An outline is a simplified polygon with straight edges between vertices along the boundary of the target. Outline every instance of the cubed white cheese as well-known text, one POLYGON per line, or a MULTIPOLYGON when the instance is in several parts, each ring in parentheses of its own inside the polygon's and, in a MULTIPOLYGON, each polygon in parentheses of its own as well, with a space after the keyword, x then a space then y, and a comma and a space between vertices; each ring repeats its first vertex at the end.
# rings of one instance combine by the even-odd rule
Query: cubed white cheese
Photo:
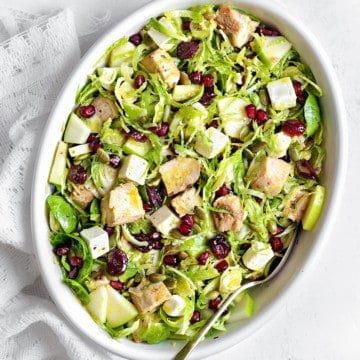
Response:
POLYGON ((288 149, 291 143, 291 137, 285 134, 285 133, 281 131, 277 133, 276 133, 271 136, 271 142, 269 146, 269 155, 273 157, 280 158, 286 155, 288 149))
POLYGON ((297 97, 293 86, 290 77, 285 77, 268 83, 267 88, 272 107, 276 110, 283 110, 297 106, 296 105, 296 101, 297 97))
POLYGON ((258 270, 262 270, 269 261, 274 257, 274 253, 272 249, 270 244, 259 241, 254 241, 249 249, 243 254, 242 259, 243 263, 248 269, 256 271, 258 270))
POLYGON ((156 211, 148 217, 149 219, 157 230, 163 234, 167 234, 172 230, 179 226, 180 220, 166 205, 164 205, 161 207, 156 211))
POLYGON ((229 138, 224 134, 220 131, 213 127, 209 127, 203 134, 199 134, 197 137, 194 148, 200 154, 209 159, 213 158, 224 150, 224 149, 229 142, 229 138))
POLYGON ((98 226, 94 226, 90 228, 84 229, 80 232, 81 237, 88 243, 89 248, 92 255, 93 259, 95 259, 101 256, 109 251, 109 240, 108 233, 104 230, 98 226))
POLYGON ((119 171, 119 177, 127 179, 135 182, 141 185, 144 185, 148 169, 148 162, 142 158, 136 155, 132 154, 132 155, 127 156, 122 160, 122 164, 119 171))
POLYGON ((179 297, 181 296, 174 294, 176 295, 172 295, 172 297, 163 304, 163 310, 170 316, 174 317, 178 317, 184 315, 186 304, 182 297, 179 297))
MULTIPOLYGON (((169 44, 169 40, 172 38, 168 36, 151 27, 148 31, 148 34, 159 48, 166 50, 172 49, 173 45, 174 44, 169 44)), ((160 18, 159 23, 160 23, 168 29, 173 30, 171 31, 176 31, 171 23, 164 17, 160 18)))

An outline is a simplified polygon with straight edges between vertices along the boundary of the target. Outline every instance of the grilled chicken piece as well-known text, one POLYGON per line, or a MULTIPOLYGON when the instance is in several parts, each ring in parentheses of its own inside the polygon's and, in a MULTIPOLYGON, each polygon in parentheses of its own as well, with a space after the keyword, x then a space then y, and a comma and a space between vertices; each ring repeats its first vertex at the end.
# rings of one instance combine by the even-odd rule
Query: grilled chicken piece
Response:
POLYGON ((171 89, 177 84, 180 78, 180 72, 170 55, 165 51, 161 49, 156 49, 145 57, 142 62, 142 63, 150 72, 159 74, 161 78, 168 86, 171 89))
POLYGON ((200 175, 200 162, 195 159, 178 156, 178 157, 171 160, 161 165, 159 171, 166 188, 168 196, 172 196, 175 195, 185 190, 192 185, 199 179, 200 175))
POLYGON ((213 204, 213 206, 221 210, 225 210, 227 212, 212 212, 213 217, 216 229, 221 232, 232 231, 239 231, 242 225, 244 214, 240 200, 237 196, 233 195, 227 195, 218 198, 213 204))
POLYGON ((282 212, 282 216, 287 216, 290 220, 295 221, 301 221, 309 203, 310 198, 309 193, 299 190, 301 191, 296 192, 289 202, 287 203, 286 204, 284 209, 282 212))
POLYGON ((278 195, 281 191, 289 175, 291 169, 291 165, 283 160, 267 156, 263 160, 258 169, 256 177, 252 180, 251 185, 252 188, 262 191, 268 196, 274 196, 278 195))
POLYGON ((102 223, 111 226, 111 227, 131 222, 138 220, 144 216, 145 212, 143 208, 143 203, 136 186, 131 181, 120 185, 111 190, 101 201, 101 205, 102 223))
POLYGON ((79 184, 81 185, 76 185, 73 189, 70 194, 70 198, 78 205, 83 209, 87 208, 87 207, 91 202, 94 198, 94 197, 93 193, 89 190, 87 189, 85 185, 79 184))
POLYGON ((231 44, 235 47, 241 48, 245 44, 251 39, 252 35, 255 31, 257 24, 253 21, 247 16, 233 9, 226 5, 221 5, 215 20, 217 24, 225 33, 229 38, 231 44))
POLYGON ((163 282, 150 283, 145 277, 137 287, 130 287, 129 291, 132 301, 141 315, 147 312, 150 312, 162 304, 172 296, 170 292, 163 282))
POLYGON ((96 112, 96 115, 100 118, 102 122, 104 122, 110 118, 112 119, 116 118, 118 114, 118 110, 115 104, 112 100, 107 98, 103 96, 98 96, 93 100, 92 104, 95 108, 96 112))
POLYGON ((201 197, 196 193, 196 189, 193 187, 191 188, 186 190, 171 200, 171 204, 172 206, 180 217, 181 217, 187 214, 193 214, 194 210, 195 207, 201 205, 201 197))

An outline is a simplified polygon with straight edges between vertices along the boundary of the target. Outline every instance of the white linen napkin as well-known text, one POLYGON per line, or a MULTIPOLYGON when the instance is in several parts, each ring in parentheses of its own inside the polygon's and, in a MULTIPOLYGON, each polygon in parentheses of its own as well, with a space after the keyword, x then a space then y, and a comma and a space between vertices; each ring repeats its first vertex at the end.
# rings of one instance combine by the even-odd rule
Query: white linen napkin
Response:
POLYGON ((30 228, 30 192, 33 173, 34 158, 40 134, 53 104, 64 81, 80 58, 81 50, 85 50, 105 25, 111 16, 107 12, 100 18, 90 17, 76 28, 72 11, 67 9, 50 16, 38 16, 0 7, 0 194, 0 359, 32 360, 54 359, 121 359, 81 337, 67 322, 59 312, 49 297, 41 279, 32 247, 30 228), (80 42, 78 36, 79 28, 81 33, 80 42))

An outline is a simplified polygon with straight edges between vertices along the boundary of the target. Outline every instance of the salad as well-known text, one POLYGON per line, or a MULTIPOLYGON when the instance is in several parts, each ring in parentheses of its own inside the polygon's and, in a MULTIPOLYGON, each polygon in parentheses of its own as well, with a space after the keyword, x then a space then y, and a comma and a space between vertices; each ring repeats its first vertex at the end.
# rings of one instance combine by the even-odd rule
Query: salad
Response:
MULTIPOLYGON (((274 27, 266 24, 250 13, 229 5, 204 5, 182 10, 170 10, 151 20, 137 33, 121 38, 108 48, 83 87, 79 89, 61 140, 58 144, 49 176, 52 191, 46 201, 50 232, 49 238, 63 275, 63 279, 96 322, 114 338, 127 337, 135 342, 158 343, 167 339, 187 339, 196 333, 230 293, 239 287, 244 280, 265 277, 271 270, 271 265, 282 256, 297 228, 311 230, 319 217, 326 191, 319 182, 324 154, 322 145, 323 127, 318 100, 322 93, 311 72, 289 40, 274 27)), ((226 323, 233 313, 239 318, 252 316, 256 304, 249 293, 242 293, 219 319, 209 333, 226 330, 226 323)))

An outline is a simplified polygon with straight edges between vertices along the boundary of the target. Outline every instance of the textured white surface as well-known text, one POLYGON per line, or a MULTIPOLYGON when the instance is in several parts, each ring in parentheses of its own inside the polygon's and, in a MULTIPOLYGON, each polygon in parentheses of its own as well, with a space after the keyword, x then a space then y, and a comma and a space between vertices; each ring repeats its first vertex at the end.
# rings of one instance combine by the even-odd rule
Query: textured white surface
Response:
MULTIPOLYGON (((360 112, 360 73, 358 62, 360 55, 360 38, 357 24, 360 16, 360 8, 358 0, 301 0, 278 1, 288 12, 307 25, 320 41, 331 59, 342 87, 348 116, 349 140, 349 164, 344 196, 338 216, 334 221, 333 230, 311 273, 306 271, 296 292, 282 310, 257 332, 231 349, 208 358, 212 360, 229 357, 238 359, 255 360, 306 360, 319 359, 334 360, 341 359, 360 359, 360 282, 357 278, 360 255, 359 237, 360 223, 357 218, 360 199, 358 188, 360 172, 359 164, 360 156, 360 123, 357 116, 360 112)), ((85 33, 86 29, 81 19, 90 14, 99 17, 105 16, 108 20, 104 29, 127 15, 131 11, 148 2, 144 0, 134 0, 130 2, 121 0, 79 0, 75 2, 70 0, 57 0, 56 3, 45 0, 12 0, 10 4, 5 0, 1 0, 0 5, 9 6, 31 13, 44 14, 67 7, 73 9, 79 32, 85 33)), ((38 308, 24 307, 24 316, 40 319, 47 316, 52 318, 54 332, 49 332, 48 328, 40 323, 32 325, 32 330, 42 348, 46 349, 46 343, 54 343, 54 337, 61 333, 62 324, 52 314, 52 308, 46 313, 37 314, 38 308)), ((73 334, 74 342, 62 339, 57 348, 52 350, 53 359, 66 359, 66 353, 61 344, 76 343, 77 334, 73 334)), ((24 332, 11 346, 16 347, 27 344, 28 333, 24 332)), ((37 359, 36 353, 30 353, 18 351, 19 359, 37 359)), ((85 36, 81 50, 85 50, 94 39, 91 35, 85 36)), ((13 325, 13 334, 22 330, 21 320, 13 325)), ((74 346, 71 351, 78 358, 82 358, 74 346)), ((92 358, 100 359, 102 354, 94 354, 92 358)), ((89 344, 89 355, 94 349, 93 345, 89 344)), ((31 301, 32 289, 26 301, 31 301)), ((2 354, 0 349, 0 358, 6 358, 6 354, 2 354)), ((33 262, 24 255, 24 261, 33 262)), ((37 286, 42 286, 40 279, 37 286)), ((7 269, 12 268, 9 262, 7 269)))

